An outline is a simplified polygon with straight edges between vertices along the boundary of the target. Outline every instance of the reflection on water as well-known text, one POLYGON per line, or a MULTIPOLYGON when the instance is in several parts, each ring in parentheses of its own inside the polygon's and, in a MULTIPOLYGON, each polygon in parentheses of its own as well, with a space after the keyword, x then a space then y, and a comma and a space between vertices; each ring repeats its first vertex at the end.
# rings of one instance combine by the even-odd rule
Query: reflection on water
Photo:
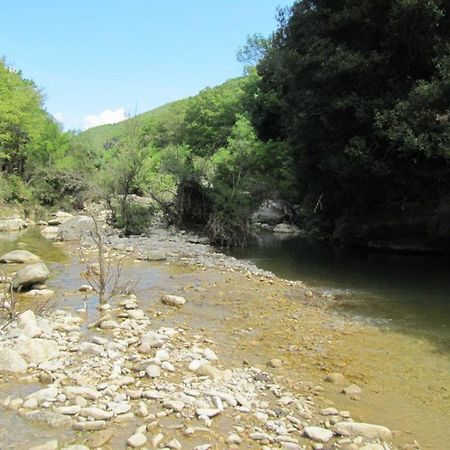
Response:
POLYGON ((305 284, 325 293, 332 292, 337 298, 336 307, 356 317, 360 317, 432 340, 440 351, 450 351, 450 257, 440 255, 409 255, 374 253, 361 250, 336 248, 325 244, 313 243, 301 238, 279 240, 267 235, 257 244, 231 252, 235 257, 249 259, 259 267, 271 271, 281 277, 294 280, 302 280, 305 284))

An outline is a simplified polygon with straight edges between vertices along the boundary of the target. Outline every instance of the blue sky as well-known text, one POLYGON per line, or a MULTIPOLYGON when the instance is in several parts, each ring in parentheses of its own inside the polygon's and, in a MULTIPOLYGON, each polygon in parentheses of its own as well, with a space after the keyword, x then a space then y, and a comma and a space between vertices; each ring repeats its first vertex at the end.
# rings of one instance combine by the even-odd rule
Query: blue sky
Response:
POLYGON ((64 122, 66 129, 83 128, 106 121, 118 120, 123 113, 142 112, 170 101, 195 94, 204 87, 217 85, 228 79, 242 74, 242 67, 236 60, 236 49, 244 43, 248 34, 259 33, 269 35, 276 27, 276 7, 292 5, 292 0, 94 0, 1 0, 2 24, 0 28, 0 55, 6 58, 7 63, 21 70, 25 77, 33 79, 45 92, 47 110, 64 122))

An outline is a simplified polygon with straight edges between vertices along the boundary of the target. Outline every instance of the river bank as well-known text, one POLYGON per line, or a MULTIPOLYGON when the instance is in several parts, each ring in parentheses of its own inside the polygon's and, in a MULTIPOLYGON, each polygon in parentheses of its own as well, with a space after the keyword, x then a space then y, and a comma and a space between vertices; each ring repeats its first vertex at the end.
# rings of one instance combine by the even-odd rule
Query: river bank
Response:
MULTIPOLYGON (((100 395, 93 403, 103 411, 100 415, 109 415, 107 430, 114 430, 108 445, 112 448, 124 448, 133 428, 144 433, 149 449, 153 438, 162 434, 160 448, 176 439, 184 449, 206 444, 216 448, 236 447, 241 439, 241 448, 313 448, 364 448, 366 439, 326 434, 327 430, 336 431, 335 423, 348 421, 349 415, 356 421, 380 423, 394 428, 394 443, 387 448, 411 448, 415 437, 424 443, 422 448, 444 449, 450 441, 442 424, 446 413, 444 397, 441 406, 433 404, 431 411, 424 410, 422 394, 409 395, 411 387, 402 375, 393 385, 392 372, 402 366, 406 374, 417 369, 417 361, 406 357, 408 342, 365 325, 355 323, 331 311, 331 299, 318 296, 301 284, 278 279, 246 262, 239 261, 216 252, 196 237, 159 230, 149 238, 110 238, 116 253, 127 253, 125 276, 142 279, 136 291, 137 299, 126 303, 136 305, 125 311, 122 298, 112 304, 111 320, 120 325, 109 330, 85 328, 99 315, 90 298, 88 311, 75 313, 83 306, 84 296, 77 292, 82 282, 76 248, 68 244, 47 244, 54 250, 55 245, 68 255, 66 261, 50 265, 53 276, 48 284, 59 293, 56 304, 67 312, 51 319, 57 323, 75 315, 80 323, 73 331, 51 330, 49 336, 58 341, 63 368, 55 368, 56 378, 49 381, 58 391, 54 401, 47 405, 47 411, 75 406, 64 386, 92 386, 100 395), (137 351, 148 331, 155 331, 161 336, 176 333, 162 344, 170 357, 155 358, 156 348, 145 354, 137 351), (159 303, 163 294, 179 295, 188 300, 184 306, 175 308, 159 303), (319 426, 323 431, 312 430, 330 438, 326 444, 309 439, 305 430, 309 426, 319 426), (212 373, 197 373, 189 368, 193 360, 208 360, 212 373), (236 397, 229 403, 218 395, 210 395, 212 388, 236 397), (195 414, 200 407, 215 411, 210 428, 208 415, 195 414), (363 390, 349 395, 342 394, 342 389, 354 384, 363 390), (125 405, 126 413, 111 409, 107 401, 125 405), (167 407, 168 401, 183 402, 180 412, 167 407), (94 356, 76 358, 81 346, 94 356), (159 391, 153 400, 142 393, 150 390, 159 391), (122 387, 113 380, 130 377, 122 387), (191 427, 201 427, 191 435, 185 431, 191 427), (414 412, 408 417, 403 417, 402 409, 414 412), (420 427, 417 419, 420 414, 425 427, 420 427), (235 398, 251 394, 239 403, 235 398), (116 423, 125 419, 130 420, 127 425, 116 423), (217 363, 206 347, 218 357, 217 363), (114 369, 121 360, 120 371, 114 369)), ((24 420, 21 401, 33 390, 44 387, 31 378, 25 385, 15 383, 1 386, 2 395, 12 394, 14 412, 9 403, 3 415, 3 426, 24 420)), ((30 448, 30 441, 50 439, 56 432, 41 424, 30 428, 21 438, 29 441, 18 443, 16 434, 4 432, 2 448, 30 448)), ((88 437, 82 433, 74 434, 68 422, 58 446, 82 442, 88 437)), ((433 372, 436 390, 445 379, 431 367, 423 367, 424 380, 433 372)), ((75 423, 84 423, 81 410, 75 413, 75 423)), ((40 368, 36 367, 30 374, 39 376, 40 368)))

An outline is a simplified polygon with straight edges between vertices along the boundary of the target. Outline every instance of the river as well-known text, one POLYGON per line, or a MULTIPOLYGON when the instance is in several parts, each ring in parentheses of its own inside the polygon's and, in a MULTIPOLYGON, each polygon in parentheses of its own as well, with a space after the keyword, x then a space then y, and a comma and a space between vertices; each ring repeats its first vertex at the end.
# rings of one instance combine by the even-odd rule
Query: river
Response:
POLYGON ((450 353, 450 257, 445 255, 420 255, 377 253, 359 249, 342 249, 322 243, 313 243, 303 238, 292 238, 278 239, 271 235, 266 235, 257 243, 231 252, 234 257, 250 260, 260 268, 271 271, 277 276, 292 280, 301 280, 308 286, 325 294, 330 293, 336 296, 335 308, 357 319, 363 320, 429 340, 435 345, 438 352, 450 353))

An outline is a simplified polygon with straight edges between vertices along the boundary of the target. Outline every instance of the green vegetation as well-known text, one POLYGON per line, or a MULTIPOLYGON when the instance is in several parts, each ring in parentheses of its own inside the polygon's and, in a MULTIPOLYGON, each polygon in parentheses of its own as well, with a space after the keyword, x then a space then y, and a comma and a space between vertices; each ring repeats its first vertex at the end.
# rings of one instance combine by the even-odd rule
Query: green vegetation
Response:
POLYGON ((239 60, 244 63, 246 75, 200 92, 197 96, 174 102, 119 123, 90 129, 78 135, 63 132, 43 108, 41 94, 33 84, 0 62, 0 202, 25 205, 65 206, 81 207, 86 199, 97 196, 108 203, 113 213, 112 222, 127 234, 143 233, 157 210, 175 225, 206 230, 214 241, 223 245, 243 245, 251 234, 250 214, 265 199, 280 199, 291 205, 294 221, 311 233, 346 243, 366 244, 369 240, 407 237, 450 243, 450 5, 442 0, 301 0, 279 14, 279 27, 269 39, 255 34, 238 53, 239 60), (135 196, 151 198, 150 202, 138 203, 135 196))
POLYGON ((449 239, 450 205, 450 128, 449 124, 450 86, 450 4, 444 1, 400 0, 306 0, 296 2, 290 11, 281 13, 279 27, 257 68, 261 78, 258 84, 256 100, 251 107, 253 122, 260 138, 288 142, 294 160, 299 186, 297 200, 301 207, 303 225, 313 227, 322 235, 327 235, 346 242, 364 243, 373 238, 411 237, 449 239))

